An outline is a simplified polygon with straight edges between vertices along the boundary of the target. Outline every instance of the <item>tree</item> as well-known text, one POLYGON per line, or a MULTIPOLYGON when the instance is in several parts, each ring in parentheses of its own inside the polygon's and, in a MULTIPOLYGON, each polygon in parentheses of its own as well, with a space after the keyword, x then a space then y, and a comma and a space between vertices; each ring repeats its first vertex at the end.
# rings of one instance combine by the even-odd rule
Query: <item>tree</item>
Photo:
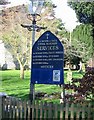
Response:
POLYGON ((68 2, 69 6, 74 9, 77 15, 77 17, 80 23, 89 24, 93 24, 94 22, 94 1, 92 2, 84 2, 80 1, 82 2, 68 2))
MULTIPOLYGON (((73 30, 72 37, 72 38, 74 42, 76 38, 78 42, 79 41, 81 44, 84 44, 85 47, 83 52, 84 52, 84 54, 80 56, 80 57, 84 63, 85 62, 88 61, 90 57, 92 57, 93 52, 92 47, 93 47, 92 44, 93 39, 92 38, 91 34, 92 26, 87 24, 83 25, 85 24, 82 24, 78 26, 73 30)), ((82 50, 80 46, 81 46, 80 44, 78 48, 79 50, 79 47, 81 52, 83 49, 82 47, 82 50)), ((76 47, 76 42, 75 45, 76 47)))
MULTIPOLYGON (((69 4, 75 11, 77 15, 78 19, 82 24, 77 28, 74 31, 74 35, 73 37, 78 39, 78 40, 82 41, 87 45, 88 55, 88 57, 90 53, 91 54, 93 58, 94 56, 94 39, 93 41, 94 35, 94 11, 93 13, 94 6, 94 2, 90 3, 92 2, 70 2, 69 4)), ((66 95, 66 97, 67 99, 72 98, 74 99, 72 100, 76 102, 86 100, 88 99, 94 101, 94 67, 92 68, 87 67, 86 70, 85 75, 80 79, 72 79, 72 82, 68 84, 65 84, 65 89, 68 90, 72 90, 73 94, 71 95, 66 95)), ((94 66, 94 63, 93 64, 94 66)))
POLYGON ((30 60, 30 40, 29 39, 31 38, 27 37, 28 38, 24 37, 24 34, 26 33, 22 33, 20 25, 18 28, 17 26, 17 31, 15 30, 10 32, 6 34, 4 34, 3 39, 4 39, 5 47, 6 47, 9 52, 10 50, 10 52, 15 59, 17 59, 18 62, 20 66, 20 78, 23 79, 24 79, 24 70, 26 65, 27 67, 30 60))
POLYGON ((31 41, 31 37, 30 32, 26 31, 28 30, 23 30, 22 26, 21 28, 21 23, 25 21, 26 21, 26 8, 23 4, 23 6, 19 6, 11 8, 9 8, 2 10, 2 16, 0 16, 2 21, 2 27, 1 31, 2 35, 1 38, 5 44, 5 46, 12 55, 18 62, 20 66, 20 78, 23 79, 24 79, 24 69, 27 64, 28 66, 29 60, 30 62, 31 41))
POLYGON ((92 2, 69 2, 69 6, 73 8, 75 11, 77 15, 78 20, 82 23, 85 24, 91 25, 92 26, 91 33, 92 38, 93 36, 92 41, 92 52, 93 50, 92 55, 92 66, 94 66, 94 1, 92 2))
MULTIPOLYGON (((2 16, 1 14, 0 18, 2 21, 2 26, 0 30, 2 34, 1 35, 1 39, 3 39, 4 44, 5 42, 6 47, 11 53, 18 62, 20 66, 20 70, 21 72, 20 76, 23 80, 24 78, 24 69, 25 65, 27 65, 31 58, 31 49, 32 43, 31 37, 32 39, 31 32, 32 31, 28 31, 28 30, 21 27, 20 25, 23 24, 31 24, 31 20, 28 20, 27 15, 27 6, 23 5, 22 6, 18 6, 10 8, 9 8, 2 10, 2 16)), ((54 33, 58 32, 57 31, 57 28, 60 23, 61 25, 61 21, 56 19, 57 18, 53 18, 53 21, 47 19, 48 15, 53 16, 54 14, 52 4, 49 3, 48 6, 47 5, 45 9, 44 7, 44 12, 42 13, 42 17, 41 21, 37 21, 37 24, 40 26, 45 26, 45 25, 50 28, 46 28, 50 30, 54 33)), ((38 31, 36 35, 36 40, 44 31, 45 30, 41 30, 38 34, 38 31)))

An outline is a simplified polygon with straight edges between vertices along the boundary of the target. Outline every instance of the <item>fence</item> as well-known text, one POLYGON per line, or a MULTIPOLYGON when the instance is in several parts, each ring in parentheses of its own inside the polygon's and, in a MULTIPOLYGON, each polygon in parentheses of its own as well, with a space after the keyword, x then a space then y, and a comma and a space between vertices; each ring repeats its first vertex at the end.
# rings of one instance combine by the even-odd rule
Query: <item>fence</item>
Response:
POLYGON ((66 103, 65 105, 63 104, 56 104, 44 102, 35 102, 31 104, 30 103, 29 101, 25 102, 27 101, 21 101, 20 99, 10 98, 2 98, 2 120, 5 119, 20 119, 18 120, 22 119, 31 120, 35 119, 33 120, 42 119, 46 119, 44 118, 54 120, 56 117, 57 119, 58 120, 72 120, 70 119, 77 120, 84 120, 82 119, 89 120, 94 120, 94 107, 92 103, 84 104, 72 104, 66 103))

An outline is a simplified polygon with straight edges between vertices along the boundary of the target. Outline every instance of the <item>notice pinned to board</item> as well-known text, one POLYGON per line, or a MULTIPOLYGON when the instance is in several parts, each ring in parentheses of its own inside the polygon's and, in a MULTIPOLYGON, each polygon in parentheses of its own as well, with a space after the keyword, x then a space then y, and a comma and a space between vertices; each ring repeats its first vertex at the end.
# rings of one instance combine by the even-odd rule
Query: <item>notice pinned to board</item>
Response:
POLYGON ((56 81, 60 82, 60 70, 53 70, 53 81, 56 81))

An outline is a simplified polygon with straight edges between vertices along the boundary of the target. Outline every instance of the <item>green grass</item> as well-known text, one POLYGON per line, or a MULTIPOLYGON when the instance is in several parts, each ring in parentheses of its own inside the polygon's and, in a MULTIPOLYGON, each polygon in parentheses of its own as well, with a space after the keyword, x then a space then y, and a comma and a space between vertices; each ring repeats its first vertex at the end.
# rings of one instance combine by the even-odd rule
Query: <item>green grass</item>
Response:
POLYGON ((25 79, 23 80, 20 79, 19 76, 20 73, 19 70, 9 70, 7 71, 0 71, 0 73, 2 77, 2 88, 1 86, 0 91, 5 92, 9 95, 18 97, 23 99, 28 97, 29 89, 29 85, 30 75, 29 71, 25 71, 25 79))
MULTIPOLYGON (((29 95, 30 81, 30 71, 25 71, 25 78, 26 79, 22 80, 19 78, 20 72, 19 70, 8 70, 4 71, 0 71, 1 80, 0 85, 1 83, 0 92, 4 92, 11 96, 16 96, 14 97, 20 98, 25 100, 29 99, 29 95)), ((61 88, 56 85, 47 85, 37 84, 39 85, 35 85, 35 91, 46 92, 48 94, 54 93, 55 92, 59 93, 63 90, 61 88)), ((73 77, 76 78, 81 78, 82 76, 83 75, 76 71, 73 71, 73 77)), ((65 83, 67 82, 66 78, 67 74, 67 71, 65 71, 64 74, 64 79, 65 83)))

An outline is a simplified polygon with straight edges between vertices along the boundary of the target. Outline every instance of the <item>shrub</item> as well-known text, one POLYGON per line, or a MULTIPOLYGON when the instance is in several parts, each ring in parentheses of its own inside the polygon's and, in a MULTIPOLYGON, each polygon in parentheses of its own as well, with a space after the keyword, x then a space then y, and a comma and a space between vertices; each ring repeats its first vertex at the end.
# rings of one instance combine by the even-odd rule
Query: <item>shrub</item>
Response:
MULTIPOLYGON (((72 90, 73 92, 73 94, 69 97, 70 99, 70 97, 73 98, 74 102, 76 102, 86 100, 93 100, 94 102, 94 67, 92 68, 88 67, 87 66, 86 71, 83 77, 84 78, 78 79, 72 78, 72 82, 69 84, 65 84, 65 90, 72 90)), ((68 95, 65 95, 65 98, 68 98, 68 97, 68 95)))

